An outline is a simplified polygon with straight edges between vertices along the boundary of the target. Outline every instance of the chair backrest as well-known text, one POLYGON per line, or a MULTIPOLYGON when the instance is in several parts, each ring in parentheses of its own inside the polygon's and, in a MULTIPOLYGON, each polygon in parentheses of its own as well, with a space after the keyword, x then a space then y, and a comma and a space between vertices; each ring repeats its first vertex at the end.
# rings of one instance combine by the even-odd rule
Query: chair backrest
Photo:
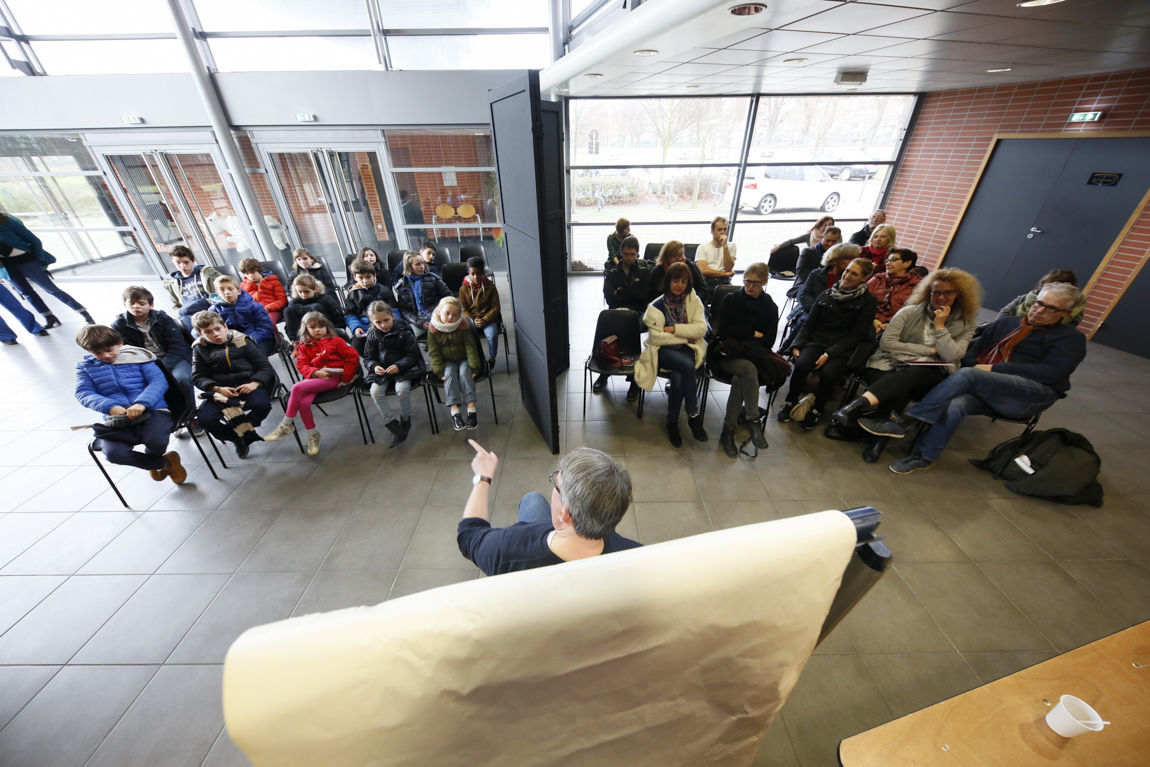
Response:
POLYGON ((665 243, 648 243, 645 247, 643 256, 644 260, 654 263, 656 262, 660 251, 665 243))
POLYGON ((445 263, 442 267, 442 278, 454 295, 458 296, 465 277, 468 275, 468 268, 466 263, 445 263))
POLYGON ((696 256, 699 245, 698 243, 692 244, 684 244, 684 256, 686 260, 692 262, 696 260, 696 256))
POLYGON ((483 257, 486 265, 486 258, 483 246, 479 244, 469 244, 460 246, 459 255, 459 262, 465 264, 471 258, 476 256, 483 257))
POLYGON ((165 402, 171 414, 173 430, 183 425, 190 416, 194 414, 196 406, 194 401, 189 400, 186 392, 165 365, 158 359, 156 364, 164 374, 168 387, 165 397, 165 402))
MULTIPOLYGON (((236 266, 229 264, 224 264, 214 267, 223 275, 231 276, 239 282, 243 279, 236 266)), ((214 284, 212 287, 214 293, 214 284)))
POLYGON ((394 273, 398 268, 402 271, 401 265, 404 257, 404 251, 392 250, 387 253, 387 266, 389 271, 394 273))
POLYGON ((262 268, 266 271, 271 271, 279 279, 285 291, 290 294, 291 286, 287 271, 282 262, 277 259, 260 262, 262 268))
POLYGON ((724 298, 728 295, 742 290, 742 286, 734 285, 718 285, 715 289, 710 306, 710 311, 712 316, 716 316, 724 298))
POLYGON ((593 351, 597 349, 601 340, 614 334, 618 337, 621 353, 638 355, 642 349, 640 333, 641 318, 634 310, 622 308, 621 309, 607 309, 600 312, 597 320, 594 341, 593 351))

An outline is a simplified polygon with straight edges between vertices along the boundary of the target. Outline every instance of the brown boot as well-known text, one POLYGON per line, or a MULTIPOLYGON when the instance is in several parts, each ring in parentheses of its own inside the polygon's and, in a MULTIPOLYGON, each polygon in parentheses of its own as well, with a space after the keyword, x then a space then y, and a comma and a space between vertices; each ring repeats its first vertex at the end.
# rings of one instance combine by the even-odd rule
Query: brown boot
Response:
POLYGON ((180 457, 178 453, 174 451, 170 451, 164 455, 167 462, 165 469, 166 476, 170 477, 175 484, 180 485, 186 481, 187 475, 187 470, 182 466, 180 457))

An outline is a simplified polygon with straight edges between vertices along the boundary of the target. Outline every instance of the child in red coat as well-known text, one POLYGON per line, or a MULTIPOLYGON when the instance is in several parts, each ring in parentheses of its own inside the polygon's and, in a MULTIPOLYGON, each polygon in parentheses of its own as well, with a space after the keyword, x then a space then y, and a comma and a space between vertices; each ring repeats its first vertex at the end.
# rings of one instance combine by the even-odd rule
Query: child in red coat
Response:
POLYGON ((359 372, 359 355, 337 332, 332 322, 321 312, 309 312, 302 320, 296 352, 296 365, 303 379, 292 386, 284 418, 263 440, 276 441, 295 432, 294 416, 299 414, 308 433, 308 455, 315 455, 319 453, 320 433, 316 430, 311 405, 318 394, 335 389, 354 380, 359 372))
POLYGON ((239 269, 243 277, 241 288, 266 309, 273 325, 277 325, 282 319, 282 313, 288 301, 284 287, 272 271, 264 271, 260 262, 253 258, 249 257, 241 261, 239 269))

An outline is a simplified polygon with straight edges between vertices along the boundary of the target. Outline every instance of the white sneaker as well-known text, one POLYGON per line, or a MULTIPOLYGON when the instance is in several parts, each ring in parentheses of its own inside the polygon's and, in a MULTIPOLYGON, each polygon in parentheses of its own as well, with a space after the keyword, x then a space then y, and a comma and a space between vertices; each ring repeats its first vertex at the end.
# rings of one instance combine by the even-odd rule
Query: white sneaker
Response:
POLYGON ((280 422, 270 433, 263 437, 263 441, 269 441, 273 442, 282 439, 295 432, 295 425, 293 420, 285 419, 280 422))
POLYGON ((320 445, 320 433, 314 430, 308 433, 308 441, 307 454, 313 456, 318 454, 320 445))

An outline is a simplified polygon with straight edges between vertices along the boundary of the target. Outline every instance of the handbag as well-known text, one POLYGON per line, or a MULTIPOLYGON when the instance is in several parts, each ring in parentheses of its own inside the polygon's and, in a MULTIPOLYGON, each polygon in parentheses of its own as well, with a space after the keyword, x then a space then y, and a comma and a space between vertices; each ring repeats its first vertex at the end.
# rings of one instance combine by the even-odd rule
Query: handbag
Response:
POLYGON ((602 367, 618 368, 622 366, 621 350, 618 338, 615 334, 605 338, 600 341, 597 355, 597 360, 602 367))
POLYGON ((734 339, 723 338, 718 344, 719 352, 723 357, 747 359, 756 366, 760 386, 764 386, 769 390, 777 389, 785 382, 791 371, 791 365, 785 358, 761 344, 734 339))

